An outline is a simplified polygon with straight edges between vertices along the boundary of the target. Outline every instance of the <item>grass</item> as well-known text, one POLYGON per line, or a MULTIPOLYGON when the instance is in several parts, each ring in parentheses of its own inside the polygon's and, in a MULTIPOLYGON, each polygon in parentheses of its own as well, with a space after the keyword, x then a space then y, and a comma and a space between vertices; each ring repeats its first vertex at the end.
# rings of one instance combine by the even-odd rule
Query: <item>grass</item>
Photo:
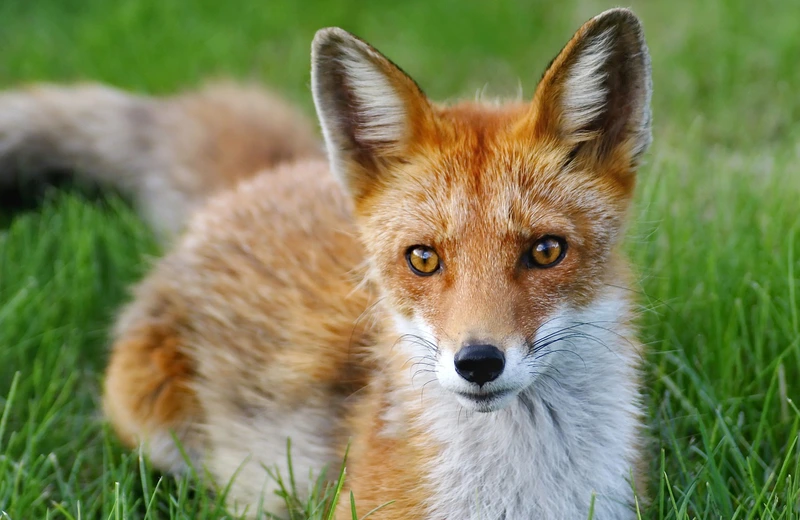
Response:
MULTIPOLYGON (((628 247, 641 275, 643 337, 650 347, 646 377, 652 438, 651 505, 642 512, 643 519, 800 519, 799 411, 794 400, 800 379, 800 133, 800 70, 798 66, 800 3, 789 0, 640 2, 632 5, 644 19, 654 64, 655 142, 641 176, 628 247)), ((436 99, 473 94, 490 80, 489 93, 530 95, 546 63, 582 21, 610 5, 595 0, 466 2, 453 0, 396 2, 316 1, 163 2, 159 0, 6 0, 0 4, 1 85, 40 80, 97 79, 144 92, 170 92, 206 77, 222 75, 259 80, 276 86, 310 111, 307 50, 315 28, 337 24, 360 34, 404 67, 436 99)), ((220 494, 197 489, 195 478, 161 478, 135 454, 122 449, 98 417, 98 399, 108 328, 131 283, 141 277, 159 251, 152 236, 126 205, 112 197, 99 200, 74 191, 53 191, 34 210, 0 211, 0 519, 59 518, 224 518, 220 494)))

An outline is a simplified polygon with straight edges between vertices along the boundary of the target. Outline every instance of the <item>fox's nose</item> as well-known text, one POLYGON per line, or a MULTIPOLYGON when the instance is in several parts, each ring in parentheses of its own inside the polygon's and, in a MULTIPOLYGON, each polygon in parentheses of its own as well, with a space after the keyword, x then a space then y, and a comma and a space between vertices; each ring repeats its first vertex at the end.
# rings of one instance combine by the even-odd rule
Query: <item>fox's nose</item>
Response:
POLYGON ((476 383, 481 386, 486 383, 495 380, 503 372, 505 361, 504 355, 499 349, 492 345, 470 345, 462 348, 457 352, 454 359, 456 370, 461 377, 470 382, 476 383))

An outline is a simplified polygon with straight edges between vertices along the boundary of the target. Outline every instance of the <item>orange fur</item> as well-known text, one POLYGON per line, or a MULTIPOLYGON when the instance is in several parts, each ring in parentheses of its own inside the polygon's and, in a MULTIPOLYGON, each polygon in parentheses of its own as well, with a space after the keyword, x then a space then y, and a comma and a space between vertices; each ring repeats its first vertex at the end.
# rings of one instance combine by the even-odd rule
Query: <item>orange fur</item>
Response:
POLYGON ((160 428, 165 425, 178 426, 188 420, 193 420, 192 411, 198 409, 196 397, 189 387, 189 382, 192 375, 188 360, 180 350, 179 339, 153 325, 142 337, 129 338, 116 344, 109 361, 106 384, 104 406, 107 415, 112 419, 122 440, 131 447, 147 437, 146 428, 150 425, 160 428))

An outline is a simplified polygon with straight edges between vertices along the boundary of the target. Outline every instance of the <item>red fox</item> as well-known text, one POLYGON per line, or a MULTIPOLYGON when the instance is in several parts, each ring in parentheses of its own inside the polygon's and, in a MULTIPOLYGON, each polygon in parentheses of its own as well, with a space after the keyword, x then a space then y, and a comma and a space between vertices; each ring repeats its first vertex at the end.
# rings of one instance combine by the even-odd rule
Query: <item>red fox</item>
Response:
MULTIPOLYGON (((133 300, 118 318, 105 382, 104 411, 122 440, 131 446, 141 444, 155 465, 173 473, 204 466, 223 487, 233 479, 228 506, 254 516, 259 507, 278 515, 286 512, 265 467, 287 472, 287 439, 291 439, 293 470, 297 476, 339 465, 349 444, 345 484, 362 512, 392 501, 373 516, 382 519, 524 519, 636 519, 637 500, 646 496, 646 461, 639 376, 643 348, 636 338, 629 268, 620 251, 638 165, 651 140, 650 61, 640 22, 629 10, 613 8, 586 22, 547 68, 530 103, 434 105, 410 77, 367 43, 338 28, 320 29, 312 44, 312 91, 328 157, 324 158, 310 125, 291 107, 265 94, 228 85, 167 99, 149 99, 98 86, 48 87, 0 95, 0 171, 36 173, 49 166, 65 167, 128 191, 155 227, 174 239, 172 248, 135 290, 133 300), (173 442, 176 437, 189 457, 188 462, 173 442)), ((349 498, 338 505, 337 518, 350 518, 349 498)))

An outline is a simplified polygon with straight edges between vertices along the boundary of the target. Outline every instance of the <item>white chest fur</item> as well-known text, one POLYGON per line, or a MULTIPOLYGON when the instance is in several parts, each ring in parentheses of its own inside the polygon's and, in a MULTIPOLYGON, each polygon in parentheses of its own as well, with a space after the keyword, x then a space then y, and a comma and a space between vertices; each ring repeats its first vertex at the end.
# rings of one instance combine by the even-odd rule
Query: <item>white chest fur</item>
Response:
POLYGON ((610 320, 600 320, 621 309, 613 305, 589 316, 571 314, 562 320, 553 320, 553 327, 570 326, 577 330, 584 329, 589 339, 574 340, 558 348, 569 352, 548 357, 549 368, 505 409, 486 414, 465 411, 451 395, 433 382, 415 400, 422 427, 436 444, 440 455, 429 464, 428 473, 432 493, 429 508, 431 519, 517 520, 522 519, 568 520, 589 518, 590 506, 595 520, 615 520, 636 518, 633 506, 634 494, 631 480, 639 446, 640 410, 636 368, 639 354, 629 343, 616 315, 610 320), (589 324, 578 327, 574 323, 589 324))
POLYGON ((629 480, 635 455, 637 419, 632 410, 622 406, 609 410, 606 403, 587 401, 578 388, 570 387, 526 390, 509 408, 492 414, 460 413, 456 405, 446 413, 444 408, 430 412, 427 419, 436 421, 429 430, 441 446, 440 456, 430 465, 429 475, 435 489, 430 505, 431 519, 465 519, 506 520, 542 518, 550 520, 587 518, 594 494, 594 519, 632 519, 631 504, 633 493, 629 480))

